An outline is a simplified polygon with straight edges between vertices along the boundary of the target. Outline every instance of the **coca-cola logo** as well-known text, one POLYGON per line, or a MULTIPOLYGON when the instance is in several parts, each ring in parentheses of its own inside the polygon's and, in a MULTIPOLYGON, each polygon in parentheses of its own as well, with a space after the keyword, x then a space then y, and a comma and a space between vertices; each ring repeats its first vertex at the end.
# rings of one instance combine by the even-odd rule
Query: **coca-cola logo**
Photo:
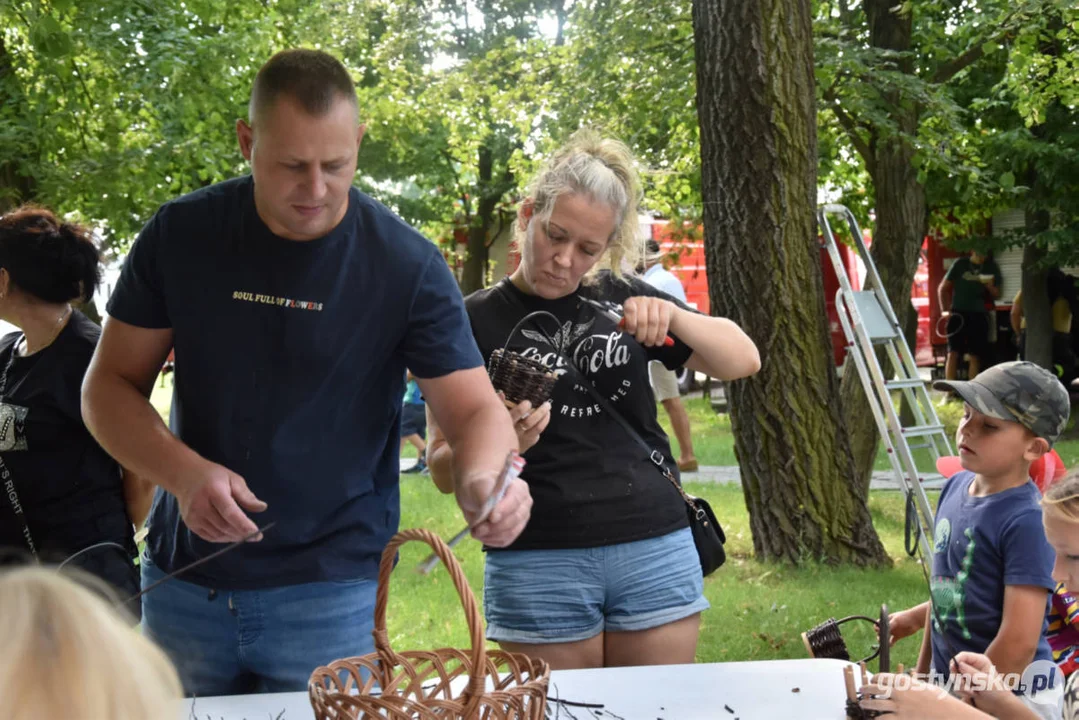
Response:
POLYGON ((618 332, 607 335, 599 334, 593 335, 581 341, 574 350, 573 363, 584 372, 594 374, 603 369, 612 369, 625 366, 630 363, 630 355, 628 346, 620 341, 624 334, 618 332))
MULTIPOLYGON (((630 363, 630 354, 628 346, 621 341, 624 333, 614 333, 610 334, 597 334, 583 339, 574 349, 572 358, 573 364, 586 374, 595 374, 604 369, 613 369, 626 366, 630 363)), ((519 351, 522 356, 539 362, 552 369, 559 377, 566 373, 565 367, 567 362, 564 356, 555 350, 543 351, 533 345, 519 351)))

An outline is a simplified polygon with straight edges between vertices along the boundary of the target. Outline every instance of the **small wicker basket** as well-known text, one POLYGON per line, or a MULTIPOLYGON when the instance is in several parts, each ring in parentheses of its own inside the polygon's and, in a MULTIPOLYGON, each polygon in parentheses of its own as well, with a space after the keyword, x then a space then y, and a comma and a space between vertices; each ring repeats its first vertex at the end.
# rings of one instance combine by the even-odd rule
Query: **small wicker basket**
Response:
POLYGON ((537 408, 549 398, 558 379, 557 375, 540 362, 503 348, 498 348, 492 352, 488 365, 488 373, 496 390, 502 391, 509 402, 516 404, 526 399, 530 400, 533 408, 537 408))
POLYGON ((452 551, 437 535, 421 528, 398 532, 387 545, 381 560, 375 611, 375 654, 338 660, 315 670, 309 682, 309 696, 317 720, 358 720, 363 719, 408 720, 538 720, 544 719, 550 670, 546 662, 519 654, 486 650, 483 624, 476 600, 452 551), (461 599, 472 643, 471 650, 445 649, 396 653, 390 646, 386 626, 389 581, 398 547, 412 540, 425 542, 435 550, 448 570, 461 599))

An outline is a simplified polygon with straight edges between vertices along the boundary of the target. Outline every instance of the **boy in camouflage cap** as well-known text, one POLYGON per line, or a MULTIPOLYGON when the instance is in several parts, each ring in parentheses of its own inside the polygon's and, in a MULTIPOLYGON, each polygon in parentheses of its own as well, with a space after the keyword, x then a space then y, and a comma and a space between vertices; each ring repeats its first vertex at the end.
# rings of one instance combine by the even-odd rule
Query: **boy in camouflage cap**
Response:
POLYGON ((976 411, 989 417, 1022 425, 1038 437, 1045 439, 1049 447, 1058 440, 1068 422, 1070 411, 1070 399, 1068 393, 1055 375, 1034 363, 1015 361, 996 365, 980 374, 973 381, 936 381, 933 388, 953 391, 976 411))
MULTIPOLYGON (((1070 413, 1069 395, 1054 375, 1030 362, 1007 362, 988 369, 971 381, 937 381, 933 387, 955 391, 965 402, 965 411, 955 438, 963 470, 947 481, 939 499, 934 530, 931 589, 933 605, 926 603, 893 615, 892 632, 896 640, 911 635, 931 621, 930 643, 924 644, 917 670, 949 675, 953 651, 988 654, 1000 673, 1023 673, 1033 661, 1053 661, 1045 636, 1048 593, 1057 585, 1052 578, 1055 556, 1046 539, 1041 520, 1040 493, 1029 477, 1030 464, 1047 452, 1064 430, 1070 413)), ((1022 695, 1021 699, 1039 716, 1060 718, 1061 711, 1057 703, 1022 695)))

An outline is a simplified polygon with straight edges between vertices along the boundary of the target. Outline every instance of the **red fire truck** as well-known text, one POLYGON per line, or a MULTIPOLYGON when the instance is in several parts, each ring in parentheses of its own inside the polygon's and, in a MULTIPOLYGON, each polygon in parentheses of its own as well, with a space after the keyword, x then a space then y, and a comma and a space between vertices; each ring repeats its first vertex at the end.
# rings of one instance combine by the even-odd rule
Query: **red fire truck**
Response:
MULTIPOLYGON (((671 228, 666 221, 658 220, 651 223, 651 236, 671 258, 678 258, 667 267, 683 282, 689 304, 704 313, 708 313, 710 308, 706 274, 703 238, 699 228, 688 233, 682 238, 672 237, 671 228)), ((917 344, 913 350, 918 366, 934 366, 937 362, 934 353, 934 343, 944 344, 945 338, 932 338, 933 316, 939 317, 935 289, 943 276, 943 269, 935 280, 931 276, 929 250, 930 246, 939 253, 943 250, 939 244, 927 237, 923 247, 912 286, 912 302, 918 313, 917 344)), ((835 308, 835 296, 839 286, 835 271, 823 247, 820 254, 827 311, 836 366, 842 366, 846 352, 846 344, 835 308)), ((839 249, 855 290, 860 290, 866 271, 855 253, 841 243, 839 249)), ((866 245, 872 241, 866 232, 866 245)))

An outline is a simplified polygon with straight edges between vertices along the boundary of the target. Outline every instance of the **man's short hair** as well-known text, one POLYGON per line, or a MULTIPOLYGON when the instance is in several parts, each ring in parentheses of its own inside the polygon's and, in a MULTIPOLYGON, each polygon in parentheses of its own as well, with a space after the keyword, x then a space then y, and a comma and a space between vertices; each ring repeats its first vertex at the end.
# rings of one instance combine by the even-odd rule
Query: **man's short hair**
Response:
POLYGON ((291 49, 279 52, 263 65, 256 75, 249 105, 249 119, 253 122, 263 112, 272 106, 280 96, 285 95, 297 101, 306 112, 316 117, 326 114, 340 98, 357 105, 355 87, 351 78, 342 63, 330 54, 321 51, 308 49, 291 49))

